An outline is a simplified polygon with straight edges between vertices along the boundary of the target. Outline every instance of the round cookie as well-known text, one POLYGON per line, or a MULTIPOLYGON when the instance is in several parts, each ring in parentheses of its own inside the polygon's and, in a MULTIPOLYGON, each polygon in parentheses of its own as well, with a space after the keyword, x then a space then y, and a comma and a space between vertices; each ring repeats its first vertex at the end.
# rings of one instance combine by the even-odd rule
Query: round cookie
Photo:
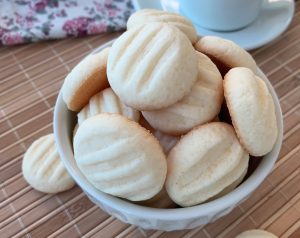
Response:
POLYGON ((241 233, 242 234, 237 235, 236 238, 279 238, 273 234, 269 232, 264 230, 254 229, 253 230, 249 230, 241 233))
POLYGON ((220 122, 220 120, 219 116, 217 116, 210 121, 212 122, 220 122))
POLYGON ((48 135, 44 136, 33 142, 33 144, 29 147, 24 156, 22 163, 22 169, 23 175, 26 181, 35 189, 42 192, 49 193, 56 193, 64 191, 72 188, 75 184, 74 180, 69 175, 60 159, 58 152, 56 148, 53 133, 48 135))
POLYGON ((164 186, 161 191, 153 197, 150 199, 144 201, 136 202, 138 204, 144 206, 156 208, 175 208, 177 205, 172 201, 167 192, 164 186))
POLYGON ((193 25, 190 21, 179 14, 164 11, 152 9, 144 9, 136 12, 130 16, 127 22, 127 29, 131 29, 131 28, 136 26, 143 25, 153 22, 166 23, 176 27, 181 31, 189 38, 192 43, 195 43, 197 40, 197 34, 195 29, 193 25))
POLYGON ((198 127, 194 129, 180 139, 176 145, 170 152, 167 159, 168 167, 168 172, 166 182, 166 188, 169 195, 174 202, 184 207, 196 205, 213 198, 233 184, 237 185, 237 181, 240 182, 248 167, 249 155, 240 144, 232 127, 228 124, 220 122, 213 122, 198 127))
POLYGON ((155 137, 137 123, 126 118, 118 114, 112 114, 102 113, 85 120, 80 126, 74 138, 74 154, 77 165, 93 186, 106 193, 133 201, 138 201, 150 199, 158 193, 162 188, 165 181, 167 169, 166 158, 159 143, 155 137))
POLYGON ((123 103, 136 109, 141 110, 154 110, 169 106, 180 100, 191 91, 193 85, 197 79, 197 57, 194 49, 191 43, 185 35, 175 27, 167 24, 155 23, 150 23, 145 25, 134 27, 122 34, 114 43, 109 53, 107 69, 108 79, 112 89, 120 98, 123 103))
POLYGON ((223 99, 223 82, 221 74, 213 62, 204 54, 197 52, 198 64, 198 78, 193 87, 191 92, 178 102, 166 108, 150 111, 143 111, 142 114, 152 127, 165 133, 173 135, 180 135, 186 133, 194 127, 213 120, 219 114, 223 99))
POLYGON ((120 101, 119 97, 115 94, 111 88, 106 88, 92 97, 90 99, 88 104, 77 114, 78 120, 78 124, 81 125, 83 121, 92 116, 94 116, 101 113, 115 113, 120 114, 126 117, 131 120, 138 122, 140 117, 140 112, 132 108, 127 106, 123 103, 120 101))
POLYGON ((165 154, 168 154, 169 152, 175 145, 180 138, 181 137, 178 137, 166 134, 160 131, 156 130, 146 121, 144 117, 141 117, 139 124, 146 129, 152 134, 156 137, 162 147, 163 150, 165 154))
POLYGON ((110 47, 109 47, 102 50, 101 52, 89 55, 73 68, 71 72, 66 77, 62 88, 63 98, 69 110, 78 112, 86 105, 91 97, 98 92, 109 86, 107 79, 106 70, 107 60, 108 54, 110 47))
POLYGON ((244 170, 238 179, 231 184, 225 188, 220 192, 216 195, 207 200, 208 201, 212 201, 225 195, 232 191, 242 182, 246 175, 248 171, 248 166, 244 168, 244 170))
POLYGON ((218 66, 222 73, 226 73, 230 69, 236 67, 246 67, 250 69, 255 73, 257 72, 257 66, 254 60, 250 54, 245 50, 235 43, 229 40, 221 38, 214 36, 203 36, 195 45, 195 49, 209 56, 218 66))
POLYGON ((250 70, 247 68, 238 67, 230 70, 226 75, 224 79, 224 93, 226 102, 232 122, 240 142, 249 153, 254 156, 261 156, 266 154, 271 151, 276 141, 278 133, 274 103, 272 98, 264 81, 257 76, 250 70))

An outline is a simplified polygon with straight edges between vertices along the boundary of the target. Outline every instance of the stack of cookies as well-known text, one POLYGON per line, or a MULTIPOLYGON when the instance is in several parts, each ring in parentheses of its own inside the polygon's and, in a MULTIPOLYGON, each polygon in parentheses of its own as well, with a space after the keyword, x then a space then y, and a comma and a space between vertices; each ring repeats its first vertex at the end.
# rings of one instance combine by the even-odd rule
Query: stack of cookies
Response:
POLYGON ((108 48, 87 57, 76 66, 66 78, 63 87, 63 98, 68 108, 78 113, 78 124, 74 133, 73 143, 75 160, 79 168, 91 184, 103 192, 147 206, 158 207, 193 206, 219 197, 231 191, 241 183, 247 172, 250 156, 263 156, 272 150, 277 137, 277 125, 273 100, 264 81, 257 74, 257 66, 251 55, 234 43, 225 39, 209 36, 198 39, 193 24, 180 15, 156 10, 143 10, 135 13, 129 18, 126 31, 108 48), (228 109, 230 117, 226 119, 219 114, 224 108, 228 109))

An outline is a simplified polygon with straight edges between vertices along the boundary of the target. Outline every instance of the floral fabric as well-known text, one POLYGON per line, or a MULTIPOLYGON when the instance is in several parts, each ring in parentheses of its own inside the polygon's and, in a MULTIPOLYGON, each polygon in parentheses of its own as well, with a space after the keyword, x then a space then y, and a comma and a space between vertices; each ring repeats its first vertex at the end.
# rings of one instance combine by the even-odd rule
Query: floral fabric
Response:
POLYGON ((133 11, 133 7, 130 0, 0 0, 0 42, 4 45, 11 45, 42 40, 63 38, 69 36, 82 36, 120 30, 126 28, 126 21, 133 11))

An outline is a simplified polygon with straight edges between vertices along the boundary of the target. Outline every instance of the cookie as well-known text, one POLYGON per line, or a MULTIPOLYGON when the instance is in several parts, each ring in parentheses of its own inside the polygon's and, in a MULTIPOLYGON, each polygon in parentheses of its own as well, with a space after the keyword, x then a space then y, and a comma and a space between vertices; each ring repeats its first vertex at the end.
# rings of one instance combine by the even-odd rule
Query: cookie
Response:
POLYGON ((211 201, 221 197, 227 194, 235 189, 244 179, 248 171, 248 167, 245 167, 244 170, 238 179, 231 184, 225 188, 220 192, 216 195, 207 200, 207 201, 211 201))
POLYGON ((179 137, 166 134, 160 131, 156 130, 146 121, 144 117, 141 117, 139 124, 146 129, 152 134, 156 137, 162 147, 165 154, 168 154, 169 152, 175 145, 179 139, 179 137))
POLYGON ((264 230, 254 229, 253 230, 249 230, 241 233, 242 234, 237 235, 236 238, 279 238, 273 234, 269 232, 264 230))
POLYGON ((213 62, 204 54, 197 52, 198 68, 198 78, 191 91, 191 92, 178 102, 166 108, 150 111, 143 111, 142 114, 152 127, 165 133, 173 135, 181 135, 186 133, 194 127, 203 124, 212 120, 219 114, 223 99, 223 82, 221 74, 213 62))
POLYGON ((198 73, 197 66, 197 57, 194 49, 191 43, 185 35, 175 27, 167 24, 154 23, 150 23, 145 25, 134 27, 122 34, 113 44, 109 53, 107 69, 108 79, 112 89, 120 98, 123 103, 138 110, 154 110, 166 107, 177 102, 190 92, 194 83, 196 82, 198 73))
POLYGON ((81 125, 83 121, 92 116, 94 116, 100 113, 115 113, 120 114, 126 117, 131 120, 138 122, 140 117, 140 112, 132 108, 127 106, 123 103, 122 103, 117 95, 113 92, 111 88, 106 88, 92 97, 89 101, 89 103, 77 114, 78 120, 79 125, 81 125))
POLYGON ((261 156, 266 154, 271 151, 276 141, 278 135, 278 131, 276 119, 274 101, 264 81, 257 76, 250 70, 247 68, 238 67, 230 70, 226 75, 224 79, 224 93, 226 102, 232 122, 240 142, 249 153, 254 156, 261 156))
POLYGON ((128 119, 122 115, 102 113, 87 119, 80 126, 74 138, 74 154, 76 162, 79 168, 92 185, 98 189, 106 193, 133 201, 140 201, 149 199, 155 196, 162 188, 165 181, 167 169, 166 158, 159 143, 155 137, 137 123, 128 119))
POLYGON ((212 122, 220 122, 220 120, 219 116, 215 116, 217 117, 213 118, 214 119, 210 121, 212 122))
POLYGON ((53 133, 48 135, 44 136, 33 142, 33 144, 29 147, 24 156, 22 163, 22 169, 23 175, 26 181, 35 189, 42 192, 47 193, 56 193, 64 191, 69 189, 73 187, 75 183, 71 176, 69 175, 60 159, 58 152, 56 148, 53 133))
POLYGON ((138 204, 144 206, 156 208, 175 208, 177 205, 172 201, 167 192, 164 186, 161 191, 152 198, 144 201, 139 202, 135 202, 138 204))
POLYGON ((243 176, 248 167, 249 155, 240 144, 236 136, 233 128, 228 124, 220 122, 213 122, 198 127, 194 129, 180 139, 176 145, 170 152, 167 159, 168 167, 168 172, 166 182, 166 188, 169 195, 174 202, 181 206, 186 207, 196 205, 211 199, 233 184, 236 186, 243 176))
POLYGON ((209 56, 217 65, 223 74, 232 68, 237 67, 246 67, 250 69, 255 73, 257 72, 257 66, 254 60, 250 54, 245 50, 232 41, 214 36, 205 36, 200 39, 195 45, 195 49, 209 56))
POLYGON ((69 110, 78 112, 86 105, 91 97, 105 88, 108 87, 108 84, 106 72, 107 58, 110 47, 108 47, 101 51, 101 52, 90 55, 83 59, 80 63, 75 66, 65 79, 62 89, 63 99, 67 106, 69 110))
POLYGON ((151 9, 144 9, 136 12, 129 17, 127 24, 127 29, 131 29, 131 28, 136 26, 143 25, 153 22, 164 23, 170 24, 170 25, 174 26, 184 33, 190 40, 194 44, 197 40, 197 34, 195 29, 192 23, 181 15, 174 13, 159 10, 151 9))

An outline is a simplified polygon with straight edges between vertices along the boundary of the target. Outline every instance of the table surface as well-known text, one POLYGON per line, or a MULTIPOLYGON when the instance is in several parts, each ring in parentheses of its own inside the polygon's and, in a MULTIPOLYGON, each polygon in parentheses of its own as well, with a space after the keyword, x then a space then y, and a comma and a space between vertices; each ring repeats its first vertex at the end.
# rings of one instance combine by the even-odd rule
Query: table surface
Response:
POLYGON ((91 37, 39 43, 12 47, 0 47, 0 180, 1 184, 0 203, 0 223, 1 237, 115 237, 226 237, 231 238, 238 233, 247 229, 260 228, 268 230, 281 237, 300 237, 300 100, 300 1, 296 5, 296 12, 293 21, 288 29, 276 42, 251 52, 261 69, 266 73, 279 96, 284 118, 284 141, 279 158, 272 172, 249 199, 234 209, 230 214, 219 220, 200 229, 177 231, 178 232, 145 231, 131 225, 125 224, 108 215, 92 203, 77 186, 69 191, 54 195, 45 194, 35 191, 24 181, 21 171, 21 164, 24 153, 33 141, 41 136, 52 132, 53 107, 60 88, 67 73, 86 55, 94 48, 117 36, 118 34, 108 34, 91 37))

